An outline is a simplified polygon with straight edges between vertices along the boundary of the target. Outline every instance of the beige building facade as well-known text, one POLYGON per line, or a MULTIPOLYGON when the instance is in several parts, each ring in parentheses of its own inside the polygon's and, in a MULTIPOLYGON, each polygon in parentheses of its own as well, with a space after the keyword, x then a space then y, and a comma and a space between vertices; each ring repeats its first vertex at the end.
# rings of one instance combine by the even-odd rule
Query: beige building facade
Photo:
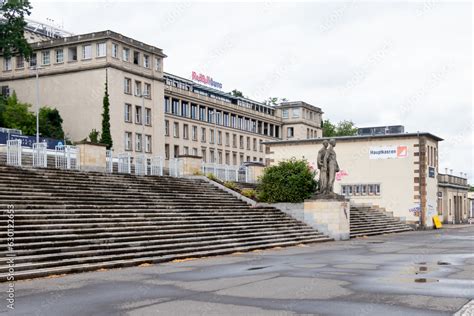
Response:
POLYGON ((449 174, 438 174, 438 214, 444 223, 454 223, 452 224, 466 223, 470 215, 469 186, 466 178, 449 174))
POLYGON ((19 57, 5 58, 0 56, 0 61, 3 67, 0 77, 1 91, 15 92, 20 101, 36 105, 36 70, 39 76, 39 98, 40 106, 47 105, 58 109, 63 120, 63 128, 67 137, 74 142, 87 138, 92 129, 101 130, 101 126, 105 88, 107 81, 110 104, 110 119, 114 152, 123 152, 155 154, 162 153, 164 146, 163 133, 164 133, 162 104, 164 88, 162 67, 164 55, 161 49, 143 43, 111 31, 99 32, 49 40, 33 43, 34 54, 29 62, 19 57))
MULTIPOLYGON (((437 200, 438 182, 437 176, 438 164, 438 142, 443 139, 428 133, 414 133, 373 136, 336 137, 337 143, 335 148, 340 169, 336 177, 334 192, 347 196, 353 203, 362 204, 368 203, 384 208, 409 224, 421 224, 428 227, 432 227, 432 216, 437 215, 437 200)), ((322 146, 322 141, 328 138, 319 138, 307 140, 282 141, 266 143, 268 147, 267 156, 271 164, 276 164, 281 161, 293 158, 306 160, 316 171, 317 167, 316 161, 318 152, 322 146)))

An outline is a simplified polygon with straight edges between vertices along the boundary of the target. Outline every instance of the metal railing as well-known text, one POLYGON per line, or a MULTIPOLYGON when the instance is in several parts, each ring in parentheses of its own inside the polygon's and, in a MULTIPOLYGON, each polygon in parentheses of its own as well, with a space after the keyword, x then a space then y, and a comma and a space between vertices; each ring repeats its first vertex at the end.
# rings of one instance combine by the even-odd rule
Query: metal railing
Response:
POLYGON ((61 145, 57 145, 55 148, 55 167, 59 169, 74 169, 78 170, 80 166, 79 161, 79 149, 75 146, 65 145, 67 146, 61 145))
POLYGON ((126 173, 130 174, 131 172, 131 157, 130 153, 120 153, 118 156, 118 172, 121 173, 126 173))
POLYGON ((174 158, 169 160, 169 175, 173 177, 181 177, 182 175, 182 163, 183 163, 182 159, 178 158, 174 158))
POLYGON ((203 162, 201 166, 201 170, 204 175, 211 174, 212 174, 217 178, 223 181, 230 181, 239 182, 239 167, 237 166, 226 165, 211 163, 205 163, 203 162))
POLYGON ((135 175, 147 175, 148 173, 148 158, 144 155, 137 155, 134 159, 135 171, 135 175))
POLYGON ((22 164, 22 147, 21 140, 8 140, 7 143, 7 163, 8 165, 17 166, 21 166, 22 164))
POLYGON ((106 150, 106 172, 108 173, 112 173, 113 171, 113 151, 111 150, 106 150))
POLYGON ((163 176, 163 158, 160 156, 155 156, 150 159, 150 175, 157 176, 163 176))
POLYGON ((45 143, 33 143, 32 150, 32 163, 33 167, 38 168, 47 168, 47 144, 45 143))

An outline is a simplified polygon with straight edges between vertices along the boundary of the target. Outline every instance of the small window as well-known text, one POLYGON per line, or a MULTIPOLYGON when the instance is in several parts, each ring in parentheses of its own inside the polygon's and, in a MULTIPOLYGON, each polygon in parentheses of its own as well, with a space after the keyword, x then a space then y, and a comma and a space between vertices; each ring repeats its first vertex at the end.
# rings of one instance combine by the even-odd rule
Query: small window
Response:
POLYGON ((156 57, 155 60, 155 70, 161 72, 161 58, 156 57))
POLYGON ((140 81, 135 81, 135 96, 142 96, 142 92, 141 83, 140 81))
POLYGON ((63 49, 57 49, 55 52, 55 62, 58 63, 63 63, 64 61, 64 53, 63 49))
POLYGON ((50 65, 50 52, 48 49, 47 51, 43 51, 42 54, 42 65, 50 65))
POLYGON ((144 55, 143 58, 143 67, 148 68, 150 67, 149 62, 149 57, 148 55, 144 55))
POLYGON ((125 122, 131 122, 132 120, 131 115, 132 109, 132 105, 126 103, 124 106, 124 118, 125 122))
POLYGON ((36 67, 37 63, 37 54, 35 53, 34 52, 31 56, 30 61, 29 63, 31 67, 36 67))
POLYGON ((142 107, 140 106, 135 106, 135 123, 137 124, 141 124, 142 122, 142 107))
POLYGON ((282 112, 282 118, 288 118, 288 109, 283 109, 282 112))
MULTIPOLYGON (((206 128, 202 127, 201 130, 201 142, 204 143, 206 142, 206 128)), ((212 136, 214 135, 213 132, 214 131, 210 131, 212 132, 212 136)))
POLYGON ((287 130, 287 137, 290 138, 294 137, 294 128, 292 127, 288 127, 287 130))
POLYGON ((130 55, 130 49, 128 48, 123 48, 123 61, 129 61, 130 55))
POLYGON ((169 136, 170 135, 169 130, 169 121, 167 120, 165 120, 165 136, 169 136))
POLYGON ((151 126, 151 110, 150 108, 146 108, 145 111, 145 124, 149 126, 151 126))
POLYGON ((132 133, 130 132, 125 132, 124 137, 124 142, 125 150, 129 150, 128 151, 132 150, 132 133))
POLYGON ((104 42, 100 43, 97 43, 97 56, 95 57, 105 57, 106 55, 106 43, 104 42))
POLYGON ((68 50, 68 61, 71 62, 76 61, 78 60, 77 51, 77 47, 69 47, 68 50))
POLYGON ((142 134, 138 133, 136 133, 136 137, 135 141, 136 141, 135 145, 135 149, 137 152, 141 152, 142 150, 142 134))
POLYGON ((168 160, 169 160, 170 156, 170 151, 169 144, 165 144, 165 159, 168 160))
POLYGON ((118 58, 118 55, 119 45, 115 43, 112 43, 112 57, 117 58, 118 58))
POLYGON ((82 48, 82 59, 87 60, 92 58, 92 47, 89 43, 89 45, 83 45, 82 48))
POLYGON ((173 131, 173 135, 175 138, 179 138, 179 123, 177 122, 175 122, 173 126, 174 126, 173 131))
POLYGON ((19 68, 24 68, 24 57, 22 56, 17 56, 16 59, 16 66, 17 70, 19 68))
POLYGON ((131 94, 131 79, 129 78, 124 78, 124 93, 129 94, 131 94))
POLYGON ((145 150, 147 153, 151 153, 152 151, 152 146, 151 137, 153 136, 149 135, 146 135, 145 138, 145 150))
POLYGON ((144 83, 144 92, 143 92, 145 97, 147 98, 151 98, 151 84, 147 83, 144 83))
MULTIPOLYGON (((192 126, 192 139, 193 141, 197 141, 197 138, 198 130, 197 126, 192 126)), ((204 131, 205 133, 205 129, 204 127, 204 131)))
POLYGON ((136 51, 134 51, 133 56, 133 63, 137 65, 139 65, 140 55, 140 53, 136 51))
POLYGON ((188 139, 189 135, 188 130, 189 132, 189 128, 187 124, 183 124, 183 139, 188 139))
POLYGON ((292 112, 292 117, 295 118, 299 118, 300 114, 300 109, 293 109, 292 112))
POLYGON ((12 61, 10 57, 5 57, 4 60, 4 69, 5 71, 9 71, 12 70, 12 61))

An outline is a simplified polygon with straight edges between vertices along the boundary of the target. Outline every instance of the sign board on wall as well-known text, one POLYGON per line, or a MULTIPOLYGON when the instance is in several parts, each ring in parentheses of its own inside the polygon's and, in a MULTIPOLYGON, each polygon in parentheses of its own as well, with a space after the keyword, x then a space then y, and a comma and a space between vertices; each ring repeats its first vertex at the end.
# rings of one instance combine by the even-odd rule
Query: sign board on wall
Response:
POLYGON ((214 81, 212 77, 198 73, 197 73, 194 71, 193 71, 191 76, 193 81, 194 81, 210 86, 214 88, 222 89, 222 83, 214 81))
POLYGON ((369 150, 369 159, 393 159, 404 158, 408 157, 408 146, 380 146, 376 147, 370 147, 369 150))

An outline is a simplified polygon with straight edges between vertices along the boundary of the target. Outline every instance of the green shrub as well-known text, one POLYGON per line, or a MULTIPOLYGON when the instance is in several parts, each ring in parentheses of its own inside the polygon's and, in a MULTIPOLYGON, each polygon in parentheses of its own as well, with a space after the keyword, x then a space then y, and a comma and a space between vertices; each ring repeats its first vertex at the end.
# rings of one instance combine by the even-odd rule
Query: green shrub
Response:
POLYGON ((314 179, 314 173, 309 166, 306 160, 302 160, 291 159, 291 160, 282 161, 278 165, 272 166, 266 168, 263 175, 260 180, 258 188, 259 195, 258 196, 259 200, 270 203, 283 202, 290 202, 294 203, 301 202, 311 196, 316 189, 317 183, 314 179))
POLYGON ((257 196, 257 192, 255 190, 248 188, 243 188, 241 192, 242 195, 248 198, 253 199, 255 200, 257 196))
POLYGON ((237 190, 238 188, 235 182, 229 181, 225 181, 224 184, 224 186, 232 190, 237 190))
POLYGON ((218 181, 217 177, 213 174, 212 173, 208 173, 206 177, 210 180, 218 182, 218 181))

